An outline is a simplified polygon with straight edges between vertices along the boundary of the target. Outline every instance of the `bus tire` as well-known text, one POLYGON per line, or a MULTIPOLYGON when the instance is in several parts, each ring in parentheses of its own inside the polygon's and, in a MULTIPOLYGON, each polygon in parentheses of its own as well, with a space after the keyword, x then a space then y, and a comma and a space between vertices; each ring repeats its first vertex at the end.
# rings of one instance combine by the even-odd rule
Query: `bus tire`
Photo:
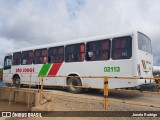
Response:
POLYGON ((80 78, 76 78, 72 77, 68 79, 67 84, 67 88, 69 92, 77 94, 81 92, 82 92, 82 88, 76 87, 72 87, 75 86, 82 86, 82 84, 80 78))
POLYGON ((101 89, 99 89, 89 88, 88 91, 91 92, 95 93, 100 92, 101 89))
POLYGON ((20 81, 20 77, 19 76, 15 76, 14 78, 13 76, 13 85, 15 85, 15 87, 20 88, 21 84, 20 81))

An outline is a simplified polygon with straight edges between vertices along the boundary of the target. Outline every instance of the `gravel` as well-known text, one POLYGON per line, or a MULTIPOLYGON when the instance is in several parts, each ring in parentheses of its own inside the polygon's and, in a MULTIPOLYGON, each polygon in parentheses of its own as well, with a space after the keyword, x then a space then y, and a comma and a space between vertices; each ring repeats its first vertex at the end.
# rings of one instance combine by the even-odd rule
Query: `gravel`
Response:
MULTIPOLYGON (((73 94, 68 92, 64 90, 44 90, 43 99, 45 99, 47 102, 40 106, 32 108, 33 111, 38 111, 36 110, 42 111, 40 110, 47 111, 104 111, 103 102, 103 93, 102 91, 94 93, 90 92, 85 92, 81 94, 73 94)), ((143 103, 156 106, 160 106, 160 101, 159 103, 160 97, 160 95, 158 94, 149 94, 139 93, 135 92, 135 93, 117 91, 113 90, 109 92, 109 99, 114 99, 124 101, 133 101, 144 104, 143 103)), ((139 106, 121 103, 120 103, 109 101, 109 103, 107 111, 160 111, 160 109, 151 107, 139 106)), ((151 118, 135 117, 108 117, 107 119, 111 120, 115 119, 117 120, 121 119, 126 120, 130 120, 128 119, 135 120, 133 119, 139 120, 143 119, 144 120, 150 120, 151 118)), ((74 120, 84 119, 82 120, 89 119, 94 120, 98 118, 97 117, 91 118, 81 117, 83 118, 77 117, 71 117, 73 118, 68 117, 64 118, 58 117, 53 117, 57 120, 61 119, 65 120, 76 119, 74 120)), ((49 120, 53 119, 53 118, 49 117, 47 118, 34 118, 34 120, 40 120, 42 119, 49 120)), ((25 118, 25 120, 33 120, 33 118, 25 118)), ((16 120, 13 118, 9 118, 6 120, 16 120)), ((102 117, 98 119, 102 120, 107 118, 102 117)), ((159 119, 157 118, 152 118, 153 119, 159 119)))

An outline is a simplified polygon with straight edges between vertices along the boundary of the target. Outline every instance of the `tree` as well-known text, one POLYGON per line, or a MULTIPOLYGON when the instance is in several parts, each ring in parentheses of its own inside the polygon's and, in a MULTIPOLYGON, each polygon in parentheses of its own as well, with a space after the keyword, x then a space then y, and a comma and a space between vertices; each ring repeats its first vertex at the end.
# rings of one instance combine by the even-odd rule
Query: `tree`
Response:
POLYGON ((0 79, 3 75, 3 68, 0 68, 0 79))

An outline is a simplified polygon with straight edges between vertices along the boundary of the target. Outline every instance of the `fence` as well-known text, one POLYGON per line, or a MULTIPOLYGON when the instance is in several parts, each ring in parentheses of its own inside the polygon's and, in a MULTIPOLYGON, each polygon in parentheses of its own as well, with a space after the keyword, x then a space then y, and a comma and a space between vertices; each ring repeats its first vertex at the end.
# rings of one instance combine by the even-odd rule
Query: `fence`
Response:
MULTIPOLYGON (((124 103, 129 104, 141 106, 145 106, 157 108, 160 108, 160 106, 156 106, 148 104, 141 104, 133 102, 122 101, 118 100, 110 99, 108 97, 108 91, 111 90, 117 90, 131 92, 140 92, 149 93, 156 94, 160 94, 160 78, 156 78, 157 82, 158 80, 158 84, 156 84, 158 87, 159 91, 157 92, 143 91, 133 90, 117 89, 109 89, 108 87, 108 83, 109 79, 114 79, 112 78, 121 79, 133 79, 133 80, 137 79, 154 80, 155 78, 150 78, 134 77, 119 77, 103 76, 48 76, 51 77, 60 77, 69 78, 67 77, 72 78, 70 77, 77 78, 75 77, 82 78, 103 78, 104 80, 104 100, 103 98, 104 104, 104 108, 106 111, 108 107, 108 103, 109 101, 114 102, 124 103)), ((37 92, 40 92, 40 96, 42 96, 43 88, 43 87, 47 85, 44 84, 44 77, 46 76, 42 76, 40 77, 39 78, 39 82, 37 82, 39 86, 41 87, 37 89, 37 92)), ((29 74, 29 76, 30 80, 28 81, 22 81, 28 83, 29 81, 29 86, 28 91, 25 91, 29 93, 34 92, 31 89, 32 81, 33 77, 38 77, 36 76, 31 75, 33 74, 29 74)), ((75 87, 85 88, 89 88, 91 87, 81 86, 72 86, 75 87)), ((10 99, 9 97, 9 106, 11 102, 11 98, 10 99)), ((29 96, 28 99, 28 107, 30 106, 29 103, 29 96)), ((11 97, 11 94, 13 92, 10 92, 10 98, 11 97)), ((21 91, 17 89, 17 90, 14 91, 21 91)), ((51 85, 54 86, 56 85, 51 85)), ((67 84, 66 87, 68 86, 67 84)), ((58 86, 60 86, 59 84, 58 86)), ((13 90, 12 88, 11 90, 13 90)))
MULTIPOLYGON (((109 89, 108 86, 108 80, 113 78, 120 79, 134 79, 132 80, 137 79, 143 79, 147 80, 156 79, 154 78, 150 78, 134 77, 117 77, 101 76, 49 76, 52 77, 62 77, 66 78, 68 77, 72 77, 76 78, 74 77, 83 78, 103 78, 104 80, 104 89, 103 87, 104 91, 104 109, 106 110, 108 107, 108 101, 117 102, 119 102, 129 104, 143 106, 153 107, 156 108, 160 108, 160 106, 149 105, 147 104, 142 104, 131 102, 120 101, 118 100, 108 99, 108 91, 111 90, 118 90, 130 92, 141 92, 143 91, 133 90, 115 89, 109 89)), ((160 94, 160 78, 156 78, 157 81, 158 79, 158 85, 157 83, 159 90, 159 92, 154 92, 144 91, 142 92, 147 93, 160 94)), ((42 76, 41 80, 42 86, 44 85, 43 80, 44 82, 44 76, 42 76)), ((89 88, 91 87, 81 86, 74 86, 74 87, 89 88)))

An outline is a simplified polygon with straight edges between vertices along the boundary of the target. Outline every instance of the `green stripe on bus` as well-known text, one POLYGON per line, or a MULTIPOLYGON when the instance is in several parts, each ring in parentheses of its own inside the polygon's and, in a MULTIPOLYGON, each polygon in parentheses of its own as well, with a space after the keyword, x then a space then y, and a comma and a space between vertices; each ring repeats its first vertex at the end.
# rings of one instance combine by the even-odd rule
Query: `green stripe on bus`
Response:
POLYGON ((49 69, 51 65, 52 64, 44 64, 41 69, 38 76, 40 77, 41 76, 46 76, 46 74, 47 74, 49 69))

